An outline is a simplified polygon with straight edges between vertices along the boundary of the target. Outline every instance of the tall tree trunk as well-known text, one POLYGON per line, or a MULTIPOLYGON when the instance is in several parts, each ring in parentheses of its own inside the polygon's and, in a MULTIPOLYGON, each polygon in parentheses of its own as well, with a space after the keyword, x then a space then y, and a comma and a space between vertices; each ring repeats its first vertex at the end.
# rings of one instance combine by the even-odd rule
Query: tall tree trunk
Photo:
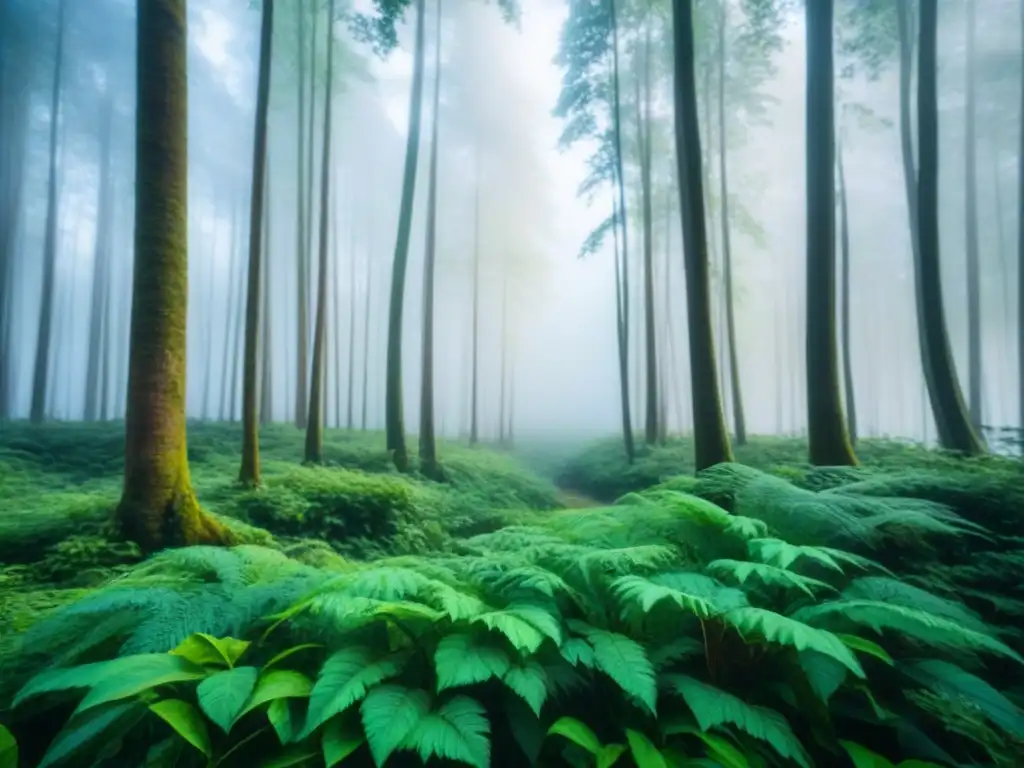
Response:
MULTIPOLYGON (((340 268, 338 215, 332 216, 331 258, 333 265, 332 293, 333 321, 332 326, 335 330, 333 337, 334 378, 335 384, 333 389, 335 418, 334 424, 337 428, 341 427, 342 409, 341 404, 342 360, 341 351, 341 305, 340 268)), ((354 232, 355 217, 353 212, 349 231, 354 232)), ((350 244, 350 256, 354 254, 354 235, 350 244)), ((337 169, 335 169, 335 179, 334 183, 336 191, 341 186, 337 182, 337 169)), ((354 306, 354 302, 350 302, 350 306, 354 306)))
POLYGON ((435 51, 435 75, 432 108, 432 130, 429 169, 427 209, 427 223, 423 285, 423 311, 419 439, 420 469, 425 476, 438 479, 441 474, 437 456, 434 416, 434 320, 437 220, 437 195, 439 116, 441 73, 441 41, 442 0, 438 0, 436 12, 435 51))
MULTIPOLYGON (((306 97, 307 82, 312 97, 314 81, 307 70, 306 45, 306 27, 308 10, 306 0, 296 2, 298 45, 297 151, 296 228, 296 266, 297 304, 296 377, 294 421, 297 428, 305 429, 308 412, 307 396, 308 392, 308 291, 309 279, 307 265, 310 240, 306 211, 312 202, 306 200, 306 122, 307 118, 306 97)), ((312 113, 308 119, 312 125, 312 113)))
POLYGON ((938 189, 939 176, 937 86, 937 0, 920 0, 920 37, 918 67, 918 92, 919 172, 918 184, 920 257, 918 267, 923 307, 920 311, 926 349, 922 354, 929 394, 938 429, 940 443, 946 448, 972 454, 984 453, 985 449, 972 425, 965 406, 949 341, 943 300, 940 261, 938 189))
POLYGON ((354 405, 356 373, 355 374, 356 330, 357 304, 355 299, 357 278, 356 261, 356 234, 355 223, 357 210, 353 204, 352 218, 353 216, 352 233, 350 240, 349 277, 349 292, 350 300, 347 387, 347 405, 346 428, 350 431, 354 429, 354 405))
POLYGON ((644 238, 643 265, 644 347, 645 369, 644 373, 645 391, 645 442, 650 446, 658 441, 660 400, 658 390, 658 369, 655 314, 654 277, 654 238, 653 234, 651 100, 651 49, 649 20, 645 20, 643 94, 642 99, 637 79, 638 136, 640 148, 641 198, 644 238))
MULTIPOLYGON (((234 327, 233 323, 236 316, 236 304, 240 304, 239 294, 241 289, 238 278, 241 255, 238 247, 240 226, 237 208, 232 204, 231 233, 229 244, 228 289, 227 301, 225 305, 225 325, 222 358, 221 386, 218 421, 231 421, 233 417, 233 406, 234 394, 232 376, 234 327)), ((218 257, 217 248, 218 238, 214 236, 214 257, 218 257)), ((214 295, 211 287, 211 298, 214 295)))
POLYGON ((111 212, 111 156, 113 104, 113 97, 107 94, 102 105, 96 232, 92 277, 89 328, 89 340, 86 375, 84 416, 86 421, 94 421, 100 416, 100 381, 105 329, 104 316, 109 288, 109 269, 112 221, 111 212))
MULTIPOLYGON (((213 370, 213 331, 209 328, 206 338, 203 372, 204 387, 200 413, 203 421, 210 419, 212 406, 213 370)), ((211 316, 216 305, 216 296, 214 275, 215 267, 215 261, 211 254, 207 243, 203 243, 202 254, 208 262, 206 293, 207 297, 206 305, 207 311, 203 321, 212 324, 211 316)))
POLYGON ((413 79, 410 100, 409 121, 398 228, 393 263, 389 311, 386 368, 386 431, 387 449, 391 451, 396 468, 401 472, 409 471, 403 411, 402 349, 405 285, 410 241, 419 149, 423 87, 425 27, 424 16, 425 0, 416 0, 417 20, 416 24, 413 79))
POLYGON ((324 113, 320 183, 318 276, 312 366, 309 399, 309 414, 307 423, 304 460, 309 463, 320 463, 323 459, 323 425, 326 334, 327 330, 326 311, 328 272, 328 238, 330 170, 331 149, 333 64, 334 40, 333 28, 334 12, 334 0, 328 0, 327 42, 327 69, 323 109, 324 113))
POLYGON ((701 164, 700 134, 697 121, 697 105, 695 81, 692 0, 673 0, 675 142, 681 191, 681 219, 685 254, 692 404, 694 421, 695 464, 698 471, 718 463, 732 461, 733 457, 722 411, 722 402, 717 380, 717 370, 711 311, 705 206, 701 164))
MULTIPOLYGON (((245 308, 245 328, 242 409, 243 437, 239 481, 246 485, 259 485, 260 479, 258 388, 258 350, 261 330, 260 303, 263 278, 263 262, 262 249, 266 232, 263 218, 266 200, 267 130, 272 48, 274 0, 263 0, 262 10, 257 97, 254 132, 250 210, 247 289, 245 308)), ((268 367, 266 359, 263 366, 268 367)))
POLYGON ((739 365, 735 312, 734 286, 729 221, 729 202, 727 160, 727 128, 725 116, 727 3, 722 2, 721 7, 718 34, 718 94, 717 103, 720 140, 719 163, 721 245, 722 249, 725 315, 729 377, 731 381, 732 409, 737 445, 745 445, 747 438, 739 365))
POLYGON ((479 442, 479 318, 480 270, 480 189, 479 156, 478 151, 475 183, 474 212, 474 241, 473 264, 472 307, 471 393, 470 400, 470 429, 469 442, 472 447, 479 442))
POLYGON ((852 362, 851 283, 851 260, 847 194, 841 143, 836 143, 836 160, 838 200, 840 216, 841 300, 840 312, 841 320, 843 383, 847 420, 851 445, 855 444, 857 439, 857 415, 852 362))
MULTIPOLYGON (((1021 78, 1021 99, 1019 112, 1020 122, 1020 132, 1018 150, 1018 214, 1017 273, 1018 277, 1017 296, 1018 322, 1017 327, 1018 377, 1018 427, 1020 431, 1017 435, 1021 442, 1020 448, 1024 453, 1024 78, 1021 78)), ((1021 3, 1020 32, 1024 41, 1024 2, 1021 3)), ((1022 58, 1024 58, 1024 46, 1022 46, 1022 58)), ((1024 61, 1022 61, 1022 70, 1024 70, 1024 61)))
POLYGON ((966 66, 965 143, 964 150, 965 172, 965 193, 966 279, 967 287, 969 408, 971 420, 975 429, 980 431, 982 426, 983 376, 981 305, 981 288, 977 196, 976 83, 975 36, 976 21, 975 2, 966 2, 966 66))
POLYGON ((262 214, 263 243, 261 257, 261 265, 265 265, 265 269, 261 268, 262 311, 259 324, 261 351, 259 364, 261 377, 260 391, 259 423, 265 425, 273 422, 273 339, 271 317, 271 287, 270 252, 272 241, 271 232, 272 210, 270 206, 270 183, 266 173, 270 166, 269 153, 264 155, 264 198, 262 214))
POLYGON ((188 280, 187 196, 187 45, 186 0, 148 0, 137 5, 137 85, 134 273, 123 494, 116 514, 126 536, 148 552, 169 546, 231 543, 229 531, 202 512, 191 485, 187 454, 185 407, 188 280))
POLYGON ((46 408, 53 323, 57 249, 58 210, 57 155, 64 49, 64 31, 67 0, 59 0, 56 45, 51 95, 49 145, 49 165, 46 220, 43 253, 43 278, 30 410, 30 420, 34 425, 43 422, 46 408))
POLYGON ((836 337, 835 299, 835 192, 833 46, 833 0, 817 0, 806 5, 807 72, 806 99, 806 125, 807 275, 806 360, 808 423, 810 463, 818 465, 855 465, 857 461, 851 446, 843 414, 836 337))
POLYGON ((623 166, 619 50, 617 14, 617 0, 610 0, 610 23, 612 35, 612 85, 613 91, 612 118, 615 150, 615 171, 617 223, 616 232, 621 235, 621 249, 616 246, 616 259, 617 345, 619 357, 620 398, 624 447, 629 464, 634 462, 636 453, 633 431, 629 383, 629 284, 628 275, 629 261, 627 212, 623 166))
MULTIPOLYGON (((368 401, 370 333, 372 286, 373 266, 373 246, 371 237, 368 243, 366 258, 366 291, 364 311, 362 379, 361 398, 361 430, 366 431, 368 427, 368 401)), ((372 236, 372 217, 369 217, 371 222, 370 227, 372 236)))

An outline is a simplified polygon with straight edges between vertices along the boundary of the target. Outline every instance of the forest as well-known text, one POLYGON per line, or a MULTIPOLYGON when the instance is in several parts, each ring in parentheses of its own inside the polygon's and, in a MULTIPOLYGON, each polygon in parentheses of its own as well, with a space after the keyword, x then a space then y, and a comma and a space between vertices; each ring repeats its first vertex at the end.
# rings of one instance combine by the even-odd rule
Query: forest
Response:
POLYGON ((1022 768, 1024 760, 1024 0, 0 0, 0 768, 415 768, 1022 768))

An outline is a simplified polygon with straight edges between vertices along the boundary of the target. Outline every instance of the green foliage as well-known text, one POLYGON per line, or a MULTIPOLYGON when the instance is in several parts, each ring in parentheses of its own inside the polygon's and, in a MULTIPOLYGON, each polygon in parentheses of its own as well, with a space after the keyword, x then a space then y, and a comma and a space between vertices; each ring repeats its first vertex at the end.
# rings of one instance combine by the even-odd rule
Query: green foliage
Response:
MULTIPOLYGON (((761 510, 777 510, 781 500, 734 515, 704 498, 665 489, 626 498, 610 508, 569 510, 467 539, 452 553, 395 557, 321 570, 260 547, 186 549, 158 555, 103 589, 55 613, 22 637, 21 666, 34 673, 14 699, 15 732, 52 706, 78 702, 42 764, 88 762, 105 746, 119 765, 140 765, 159 744, 191 765, 207 759, 235 764, 382 765, 400 753, 425 765, 432 760, 464 765, 632 765, 813 766, 878 759, 908 767, 962 763, 981 753, 1008 760, 1023 734, 1024 712, 1005 682, 1018 679, 1022 659, 995 627, 962 603, 905 581, 869 557, 822 542, 790 541, 761 510), (1010 673, 997 678, 981 661, 1010 673), (938 699, 970 703, 941 708, 938 699)), ((758 472, 718 467, 717 492, 739 505, 745 489, 766 481, 758 472)), ((839 488, 818 493, 790 486, 794 505, 818 514, 803 494, 840 497, 839 488)))

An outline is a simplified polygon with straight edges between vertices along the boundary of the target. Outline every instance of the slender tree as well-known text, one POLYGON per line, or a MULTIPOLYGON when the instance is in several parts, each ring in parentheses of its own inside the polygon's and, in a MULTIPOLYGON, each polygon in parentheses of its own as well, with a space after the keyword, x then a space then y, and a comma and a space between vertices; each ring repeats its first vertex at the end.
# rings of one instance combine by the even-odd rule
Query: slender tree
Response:
MULTIPOLYGON (((259 363, 261 376, 259 418, 260 424, 270 424, 273 419, 273 353, 271 315, 270 264, 269 257, 272 240, 271 233, 270 184, 265 171, 263 213, 262 217, 263 229, 263 243, 261 257, 261 274, 262 307, 260 321, 261 354, 259 363)), ((264 168, 270 168, 269 154, 264 154, 264 168)))
POLYGON ((436 14, 435 47, 435 71, 432 107, 432 128, 429 170, 427 208, 427 224, 423 286, 423 312, 419 439, 420 469, 428 477, 439 478, 441 473, 437 455, 434 412, 434 311, 437 231, 437 190, 440 92, 441 76, 441 36, 442 0, 438 0, 436 14))
POLYGON ((809 449, 811 463, 819 465, 853 465, 857 463, 846 429, 842 406, 836 334, 835 303, 835 186, 833 44, 833 0, 816 0, 806 4, 807 77, 806 92, 806 195, 807 211, 806 302, 806 361, 809 449))
MULTIPOLYGON (((1018 154, 1018 210, 1017 273, 1018 277, 1017 294, 1018 321, 1017 326, 1018 376, 1018 424, 1021 447, 1024 451, 1024 78, 1021 78, 1021 99, 1019 107, 1020 119, 1018 154)), ((1020 32, 1024 41, 1024 2, 1022 2, 1020 12, 1020 32)), ((1022 45, 1022 68, 1024 68, 1024 45, 1022 45)))
POLYGON ((258 389, 258 364, 260 329, 260 307, 263 258, 261 250, 266 229, 263 222, 266 191, 267 130, 272 50, 274 0, 263 0, 262 10, 257 97, 254 134, 251 188, 247 290, 245 309, 245 331, 243 377, 242 416, 243 429, 242 454, 239 481, 247 485, 258 485, 260 480, 258 389))
POLYGON ((970 1, 965 4, 966 21, 965 28, 966 43, 965 56, 966 60, 964 157, 965 169, 965 236, 967 312, 968 326, 968 374, 969 410, 972 423, 976 430, 980 430, 982 425, 983 375, 981 305, 981 277, 978 214, 977 206, 978 186, 977 182, 976 95, 976 57, 975 53, 976 21, 975 2, 970 1))
MULTIPOLYGON (((308 286, 307 261, 309 252, 310 236, 308 229, 307 207, 311 207, 311 201, 306 201, 306 124, 307 118, 306 95, 307 81, 312 102, 314 80, 307 71, 306 48, 306 28, 308 13, 307 0, 296 0, 295 9, 297 14, 298 58, 297 141, 296 234, 297 303, 296 346, 297 357, 294 424, 300 429, 305 429, 308 412, 307 396, 308 378, 308 286)), ((309 121, 312 125, 312 106, 309 110, 309 121)))
POLYGON ((852 356, 851 281, 851 262, 848 208, 843 156, 841 142, 836 142, 836 163, 838 202, 840 221, 840 234, 841 285, 842 289, 840 311, 842 346, 843 387, 847 420, 851 445, 855 444, 857 439, 857 416, 853 372, 852 356))
MULTIPOLYGON (((361 394, 361 428, 364 432, 368 427, 369 360, 371 315, 371 303, 373 278, 373 244, 371 239, 367 246, 366 259, 365 297, 364 312, 363 339, 362 383, 361 394)), ((369 228, 372 236, 372 219, 371 217, 369 228)))
POLYGON ((479 322, 480 268, 480 186, 479 151, 477 155, 476 174, 474 190, 474 241, 472 282, 471 355, 470 431, 469 442, 472 447, 479 442, 479 322))
POLYGON ((318 272, 312 367, 309 398, 309 413, 307 422, 304 461, 311 463, 321 463, 323 458, 323 425, 325 365, 327 322, 328 245, 328 230, 330 194, 331 131, 334 39, 334 0, 328 0, 327 38, 327 72, 325 88, 321 167, 318 272))
POLYGON ((134 269, 127 396, 124 484, 117 516, 126 536, 148 552, 169 546, 230 543, 232 536, 222 525, 202 512, 192 488, 188 464, 185 413, 188 274, 187 201, 187 45, 186 0, 140 0, 137 4, 137 81, 134 269))
POLYGON ((424 0, 416 0, 416 23, 413 78, 410 99, 409 123, 397 237, 393 261, 387 340, 385 413, 387 449, 391 451, 396 468, 403 473, 409 470, 409 463, 404 424, 402 374, 402 346, 405 287, 411 232, 420 138, 425 40, 424 0))
POLYGON ((920 289, 919 321, 923 327, 922 360, 928 392, 937 426, 940 443, 946 448, 972 454, 984 453, 985 448, 972 425, 963 398, 949 341, 942 291, 940 258, 938 189, 939 175, 937 85, 937 0, 920 0, 920 40, 918 48, 918 152, 919 156, 918 195, 919 258, 917 266, 920 289))
POLYGON ((700 134, 698 125, 694 59, 693 0, 673 0, 675 141, 681 194, 681 215, 686 276, 692 404, 694 421, 695 464, 698 471, 733 458, 722 410, 722 401, 717 379, 717 369, 711 312, 706 222, 703 184, 702 180, 700 134))

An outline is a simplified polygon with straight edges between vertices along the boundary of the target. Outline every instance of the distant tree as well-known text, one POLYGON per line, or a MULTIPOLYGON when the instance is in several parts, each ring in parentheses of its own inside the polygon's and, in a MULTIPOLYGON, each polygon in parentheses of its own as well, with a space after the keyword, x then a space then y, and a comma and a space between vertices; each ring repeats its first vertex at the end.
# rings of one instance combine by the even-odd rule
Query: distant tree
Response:
POLYGON ((232 537, 226 528, 202 512, 191 485, 187 453, 185 412, 188 273, 187 211, 187 45, 186 0, 148 0, 137 4, 137 83, 134 275, 127 402, 124 484, 117 516, 127 538, 139 544, 145 552, 173 546, 230 543, 232 537))

